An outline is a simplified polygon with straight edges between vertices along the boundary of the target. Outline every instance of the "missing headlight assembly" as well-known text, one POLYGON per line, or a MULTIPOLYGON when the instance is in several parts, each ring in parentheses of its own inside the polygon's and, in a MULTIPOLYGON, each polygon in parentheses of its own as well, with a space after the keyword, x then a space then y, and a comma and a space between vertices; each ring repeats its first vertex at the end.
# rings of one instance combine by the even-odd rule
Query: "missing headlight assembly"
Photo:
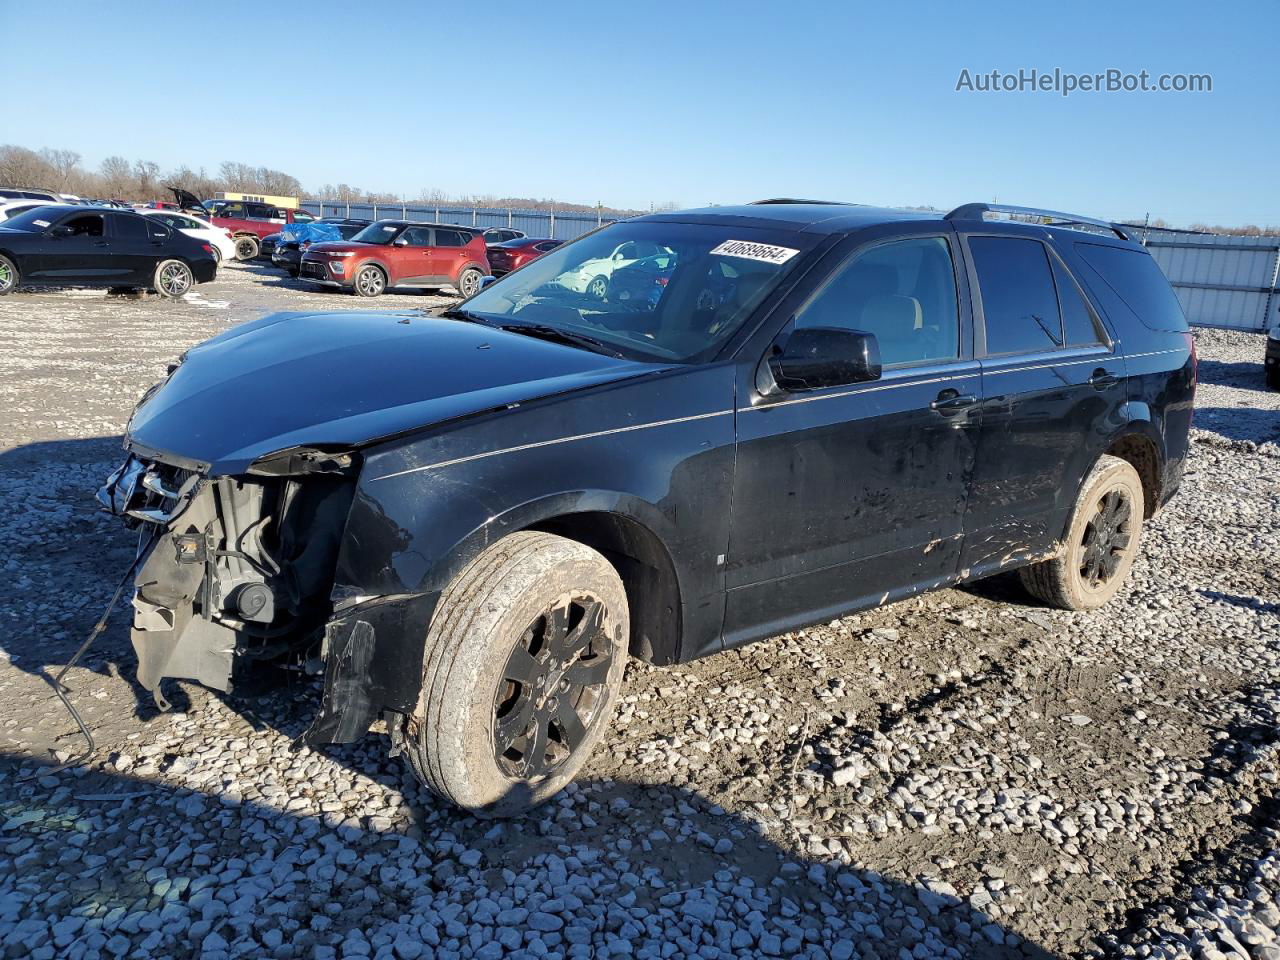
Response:
POLYGON ((134 583, 132 642, 138 657, 138 681, 166 707, 159 685, 166 678, 188 679, 227 692, 250 663, 301 654, 317 638, 331 610, 329 597, 338 550, 354 490, 355 456, 294 449, 254 464, 246 476, 208 478, 193 470, 131 455, 99 493, 99 501, 131 524, 144 526, 143 549, 134 583))

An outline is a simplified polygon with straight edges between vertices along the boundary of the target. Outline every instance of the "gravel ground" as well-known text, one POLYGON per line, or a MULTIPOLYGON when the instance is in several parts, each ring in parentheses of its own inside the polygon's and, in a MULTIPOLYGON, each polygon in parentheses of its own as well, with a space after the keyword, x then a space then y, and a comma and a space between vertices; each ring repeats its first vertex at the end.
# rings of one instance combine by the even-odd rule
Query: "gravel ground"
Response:
MULTIPOLYGON (((672 669, 630 666, 614 735, 565 795, 526 817, 497 825, 459 814, 421 790, 378 731, 353 747, 289 752, 318 699, 316 682, 297 674, 287 687, 229 699, 183 684, 164 715, 136 688, 123 611, 67 685, 100 744, 93 761, 51 774, 52 751, 68 758, 82 743, 45 678, 68 658, 106 603, 134 548, 129 534, 95 508, 91 493, 120 458, 119 432, 138 396, 185 347, 264 311, 355 307, 342 295, 315 293, 265 267, 232 264, 185 302, 110 300, 98 293, 24 292, 0 299, 0 703, 0 942, 4 957, 819 957, 1129 956, 1280 959, 1280 395, 1264 390, 1259 336, 1203 330, 1194 450, 1180 496, 1149 527, 1129 585, 1107 610, 1075 615, 1033 606, 1010 576, 889 606, 672 669)), ((388 295, 377 308, 422 309, 445 299, 388 295)))

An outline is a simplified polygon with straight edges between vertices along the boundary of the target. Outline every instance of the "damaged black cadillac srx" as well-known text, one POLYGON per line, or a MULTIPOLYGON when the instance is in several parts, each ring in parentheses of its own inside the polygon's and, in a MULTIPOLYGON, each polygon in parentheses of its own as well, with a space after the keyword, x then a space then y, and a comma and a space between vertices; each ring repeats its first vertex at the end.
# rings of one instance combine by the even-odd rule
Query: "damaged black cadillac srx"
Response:
POLYGON ((1196 375, 1194 343, 1173 293, 1148 253, 1119 226, 1053 212, 966 205, 945 216, 800 200, 645 216, 609 226, 550 252, 438 317, 362 312, 271 316, 236 327, 191 350, 140 403, 127 429, 128 458, 99 496, 141 530, 132 633, 141 684, 158 695, 166 677, 228 690, 255 660, 322 661, 325 690, 305 743, 350 743, 384 717, 392 743, 430 788, 463 808, 499 815, 521 811, 560 790, 606 733, 627 657, 669 665, 820 620, 1018 567, 1028 590, 1045 603, 1082 611, 1110 600, 1133 563, 1143 522, 1175 493, 1184 468, 1196 375))

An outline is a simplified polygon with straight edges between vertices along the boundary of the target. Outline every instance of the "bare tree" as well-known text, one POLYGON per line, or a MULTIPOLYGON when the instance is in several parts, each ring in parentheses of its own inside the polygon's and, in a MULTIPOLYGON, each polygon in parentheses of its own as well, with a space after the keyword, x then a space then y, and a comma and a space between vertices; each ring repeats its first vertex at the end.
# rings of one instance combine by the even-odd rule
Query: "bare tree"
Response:
POLYGON ((103 189, 108 197, 124 199, 132 190, 135 181, 132 174, 132 166, 127 159, 117 155, 107 157, 102 161, 100 169, 103 189))
POLYGON ((73 177, 78 173, 79 164, 81 160, 81 154, 71 150, 46 148, 41 150, 39 156, 50 169, 52 173, 51 185, 55 186, 59 191, 66 191, 72 184, 73 177))

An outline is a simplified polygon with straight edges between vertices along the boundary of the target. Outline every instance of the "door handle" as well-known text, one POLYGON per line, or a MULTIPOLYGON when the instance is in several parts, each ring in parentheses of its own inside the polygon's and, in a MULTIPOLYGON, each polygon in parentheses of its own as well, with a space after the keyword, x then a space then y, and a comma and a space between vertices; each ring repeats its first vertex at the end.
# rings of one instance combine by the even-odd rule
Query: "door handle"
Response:
POLYGON ((948 412, 962 409, 977 403, 978 399, 975 395, 967 394, 960 394, 951 388, 939 393, 938 398, 931 402, 930 408, 937 411, 948 412))
POLYGON ((109 246, 109 243, 105 241, 95 241, 93 245, 96 247, 105 247, 109 246))
POLYGON ((1097 389, 1104 389, 1119 382, 1119 377, 1109 372, 1103 368, 1097 368, 1087 382, 1097 389))

